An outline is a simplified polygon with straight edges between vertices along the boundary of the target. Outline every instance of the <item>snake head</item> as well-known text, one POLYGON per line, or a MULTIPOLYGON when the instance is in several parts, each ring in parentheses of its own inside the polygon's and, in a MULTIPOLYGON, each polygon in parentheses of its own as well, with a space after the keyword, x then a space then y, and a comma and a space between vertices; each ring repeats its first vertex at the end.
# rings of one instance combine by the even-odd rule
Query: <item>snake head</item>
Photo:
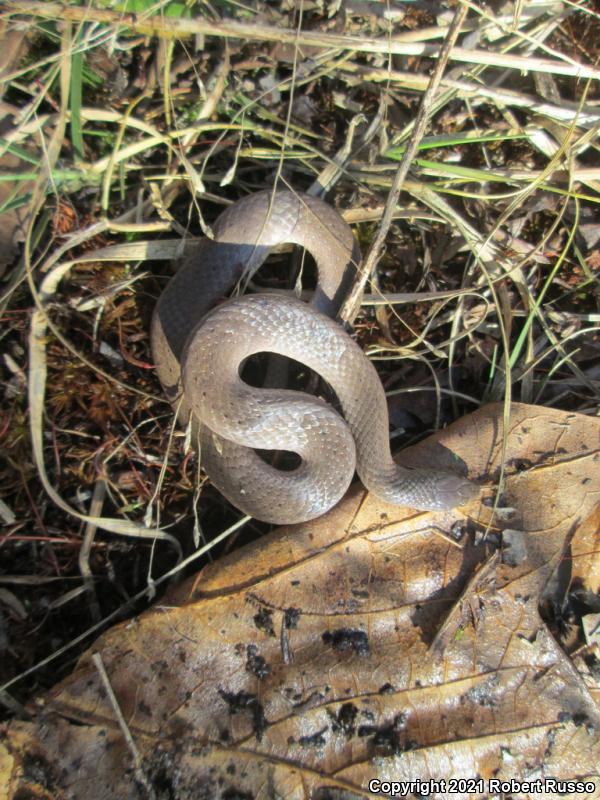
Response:
POLYGON ((478 486, 472 482, 462 477, 452 473, 440 472, 435 473, 436 483, 435 487, 436 505, 438 509, 450 509, 464 505, 478 495, 480 490, 478 486))

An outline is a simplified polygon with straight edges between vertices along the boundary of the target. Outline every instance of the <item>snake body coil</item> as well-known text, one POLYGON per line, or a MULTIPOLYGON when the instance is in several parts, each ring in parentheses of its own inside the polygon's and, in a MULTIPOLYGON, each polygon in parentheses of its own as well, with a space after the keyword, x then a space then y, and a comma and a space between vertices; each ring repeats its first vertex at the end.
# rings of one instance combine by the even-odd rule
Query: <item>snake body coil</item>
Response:
POLYGON ((446 509, 464 503, 476 494, 473 484, 447 471, 410 469, 395 463, 390 454, 387 407, 384 391, 374 367, 351 337, 332 319, 345 296, 361 256, 350 229, 333 208, 315 198, 286 191, 273 193, 266 191, 247 196, 221 214, 214 226, 215 239, 202 240, 168 285, 157 303, 152 325, 152 347, 158 374, 168 397, 184 421, 192 411, 198 421, 202 463, 213 484, 238 508, 256 518, 279 524, 300 522, 322 515, 338 501, 349 486, 355 469, 365 486, 383 500, 420 509, 446 509), (263 294, 245 296, 211 309, 244 275, 255 271, 276 245, 287 243, 302 245, 314 256, 318 271, 318 285, 310 305, 295 299, 263 294), (335 390, 346 421, 321 399, 291 390, 253 388, 239 377, 241 363, 252 354, 270 351, 297 360, 317 372, 335 390), (301 457, 301 465, 293 471, 280 471, 264 462, 254 449, 291 450, 301 457))

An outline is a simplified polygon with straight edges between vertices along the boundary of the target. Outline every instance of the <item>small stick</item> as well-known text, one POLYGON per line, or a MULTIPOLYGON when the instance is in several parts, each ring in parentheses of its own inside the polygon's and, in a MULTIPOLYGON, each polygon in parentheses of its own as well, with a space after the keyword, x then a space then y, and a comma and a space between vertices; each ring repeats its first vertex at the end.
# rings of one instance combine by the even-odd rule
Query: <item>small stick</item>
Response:
MULTIPOLYGON (((213 37, 234 38, 249 41, 287 43, 321 48, 360 52, 419 56, 442 59, 443 51, 435 44, 413 40, 416 32, 386 37, 373 37, 284 28, 278 26, 243 22, 227 19, 216 19, 197 16, 193 18, 153 17, 96 7, 90 3, 81 7, 55 2, 43 2, 39 0, 11 0, 3 15, 28 14, 48 19, 102 22, 145 35, 181 38, 200 34, 213 37)), ((478 64, 529 72, 538 71, 584 79, 600 80, 600 71, 596 67, 580 63, 566 56, 550 59, 458 47, 451 47, 449 57, 456 61, 471 64, 478 64)), ((22 70, 3 76, 3 81, 7 82, 22 74, 22 70)))
POLYGON ((146 789, 147 795, 151 800, 156 800, 156 795, 143 770, 141 756, 130 731, 124 718, 113 690, 100 653, 95 652, 92 656, 92 660, 97 670, 122 732, 133 759, 136 777, 140 784, 146 789))
POLYGON ((358 312, 365 287, 374 272, 383 250, 385 242, 409 168, 413 160, 420 142, 424 135, 430 119, 434 100, 453 46, 457 38, 468 10, 466 5, 461 5, 456 11, 443 44, 428 87, 423 95, 412 133, 406 149, 394 178, 387 200, 381 222, 374 240, 361 268, 358 278, 340 313, 340 318, 344 323, 352 324, 358 312))

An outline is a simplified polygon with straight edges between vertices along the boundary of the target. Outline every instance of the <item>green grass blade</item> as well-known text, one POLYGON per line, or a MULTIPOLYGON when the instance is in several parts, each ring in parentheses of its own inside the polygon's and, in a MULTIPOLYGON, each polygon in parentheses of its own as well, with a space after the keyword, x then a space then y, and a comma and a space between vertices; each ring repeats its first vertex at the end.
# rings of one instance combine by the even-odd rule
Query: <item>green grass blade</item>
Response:
MULTIPOLYGON (((451 147, 464 144, 494 142, 518 139, 527 139, 526 135, 522 133, 493 132, 488 134, 480 134, 473 132, 474 133, 440 135, 424 137, 417 150, 421 151, 446 147, 451 147)), ((406 149, 404 145, 390 148, 385 152, 385 156, 394 160, 400 160, 406 149)))
POLYGON ((72 55, 71 66, 70 97, 70 106, 71 118, 70 122, 71 134, 71 140, 76 160, 83 160, 84 156, 84 146, 81 117, 82 93, 83 54, 80 52, 76 52, 72 55))

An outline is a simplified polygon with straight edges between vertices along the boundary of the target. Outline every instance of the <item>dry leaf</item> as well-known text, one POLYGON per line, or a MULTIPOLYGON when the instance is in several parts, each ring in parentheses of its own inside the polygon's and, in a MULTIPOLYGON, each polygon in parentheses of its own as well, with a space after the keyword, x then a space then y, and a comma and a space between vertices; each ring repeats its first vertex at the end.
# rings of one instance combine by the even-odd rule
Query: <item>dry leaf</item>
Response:
MULTIPOLYGON (((597 512, 600 490, 599 419, 515 404, 506 436, 507 482, 503 499, 504 510, 489 527, 491 506, 476 501, 461 512, 422 513, 385 505, 355 487, 335 510, 315 522, 283 529, 209 567, 148 613, 106 632, 95 644, 115 695, 112 701, 90 652, 83 656, 75 672, 39 704, 33 723, 13 722, 7 727, 0 773, 8 797, 17 798, 20 791, 53 798, 212 798, 360 798, 370 796, 369 781, 445 781, 445 792, 429 786, 431 797, 559 796, 558 791, 494 790, 493 780, 541 781, 550 778, 592 781, 594 790, 578 797, 600 797, 600 714, 585 684, 538 615, 538 599, 577 536, 597 512), (497 552, 503 527, 511 546, 497 552), (451 784, 452 779, 473 779, 473 785, 451 784)), ((470 476, 496 480, 502 453, 502 406, 491 404, 410 451, 413 463, 468 464, 470 476)), ((418 784, 397 789, 396 796, 415 796, 418 784)))
POLYGON ((596 704, 600 709, 600 643, 596 642, 591 645, 581 649, 578 653, 576 653, 573 660, 576 667, 583 679, 591 697, 595 700, 596 704))
MULTIPOLYGON (((30 213, 29 202, 12 208, 12 203, 17 203, 24 199, 33 186, 33 181, 7 181, 0 181, 0 278, 4 273, 5 269, 13 262, 19 250, 19 246, 25 239, 30 213), (7 210, 2 210, 6 206, 7 210)), ((29 164, 16 156, 8 152, 0 157, 0 176, 20 174, 28 171, 29 164)))
MULTIPOLYGON (((28 219, 28 204, 2 211, 3 207, 16 201, 30 190, 31 182, 0 181, 0 276, 1 278, 7 265, 11 263, 17 254, 19 244, 24 241, 28 219)), ((27 50, 26 29, 10 29, 5 20, 0 20, 0 41, 3 45, 0 49, 0 137, 5 136, 12 124, 12 114, 19 110, 1 101, 7 84, 3 80, 15 69, 27 50)), ((16 174, 28 170, 29 164, 2 148, 0 158, 0 174, 16 174)))
POLYGON ((585 525, 581 526, 574 535, 571 549, 572 569, 572 581, 593 594, 600 595, 600 509, 597 509, 596 513, 587 520, 585 525))

